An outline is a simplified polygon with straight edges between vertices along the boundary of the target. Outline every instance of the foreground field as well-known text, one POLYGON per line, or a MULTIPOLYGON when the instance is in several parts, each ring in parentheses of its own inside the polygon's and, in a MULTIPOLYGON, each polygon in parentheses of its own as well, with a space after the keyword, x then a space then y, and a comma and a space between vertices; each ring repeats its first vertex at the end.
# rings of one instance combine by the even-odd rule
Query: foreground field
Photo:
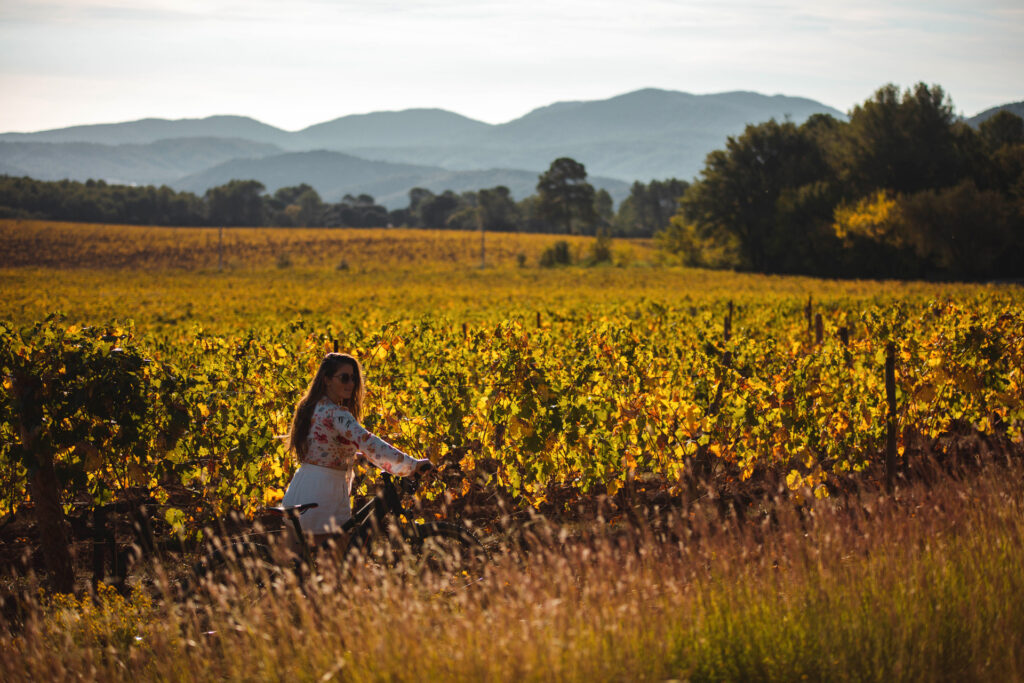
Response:
POLYGON ((103 590, 97 599, 27 599, 14 621, 0 618, 0 675, 5 680, 196 680, 637 680, 1001 680, 1024 680, 1024 574, 1024 507, 1020 465, 983 470, 959 479, 906 487, 897 496, 866 494, 798 509, 782 504, 772 517, 746 523, 721 519, 712 508, 697 505, 685 515, 658 516, 641 528, 587 527, 572 530, 533 524, 525 553, 508 545, 482 582, 453 592, 438 590, 426 575, 410 581, 375 573, 343 578, 328 572, 303 592, 286 582, 257 600, 238 601, 236 588, 224 588, 207 601, 176 604, 138 591, 130 601, 103 590))

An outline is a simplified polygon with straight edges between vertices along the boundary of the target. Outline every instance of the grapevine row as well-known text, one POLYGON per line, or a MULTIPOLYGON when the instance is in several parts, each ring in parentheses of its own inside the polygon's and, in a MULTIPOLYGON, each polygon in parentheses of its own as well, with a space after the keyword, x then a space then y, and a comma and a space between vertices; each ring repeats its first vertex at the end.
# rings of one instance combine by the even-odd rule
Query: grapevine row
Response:
POLYGON ((170 504, 167 521, 182 527, 234 508, 250 514, 279 498, 296 465, 283 446, 291 411, 323 353, 337 348, 360 357, 370 378, 366 426, 407 451, 433 459, 455 498, 481 488, 497 490, 527 505, 564 505, 640 482, 673 496, 684 495, 698 480, 782 482, 795 495, 827 495, 836 479, 851 476, 883 457, 886 435, 885 349, 895 344, 898 447, 901 458, 918 439, 934 439, 963 426, 1020 444, 1024 438, 1024 318, 1013 296, 980 294, 970 298, 846 304, 838 300, 821 309, 821 334, 808 329, 804 302, 789 298, 774 303, 675 307, 647 301, 606 309, 598 316, 571 310, 528 310, 512 320, 458 325, 442 316, 331 328, 299 321, 218 335, 197 327, 171 335, 142 332, 127 324, 82 329, 53 318, 25 328, 0 323, 4 383, 0 416, 0 515, 10 514, 29 499, 33 459, 25 449, 25 382, 34 377, 46 441, 32 446, 51 450, 68 498, 85 494, 99 503, 141 489, 170 504))

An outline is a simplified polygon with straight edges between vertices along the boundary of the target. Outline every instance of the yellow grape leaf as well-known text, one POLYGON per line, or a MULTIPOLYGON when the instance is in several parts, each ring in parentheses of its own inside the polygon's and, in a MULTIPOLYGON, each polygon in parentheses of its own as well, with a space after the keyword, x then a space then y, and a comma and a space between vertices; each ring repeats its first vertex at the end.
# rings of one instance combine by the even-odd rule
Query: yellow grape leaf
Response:
POLYGON ((608 496, 613 496, 621 489, 623 485, 622 481, 618 479, 613 480, 609 481, 606 488, 608 496))
POLYGON ((549 452, 553 450, 557 444, 558 440, 558 433, 553 432, 548 435, 545 441, 544 445, 544 449, 549 452))
POLYGON ((83 440, 75 444, 74 449, 81 459, 87 472, 93 472, 99 469, 103 465, 103 460, 98 450, 92 443, 83 440))
POLYGON ((138 463, 131 463, 128 467, 128 473, 129 477, 136 485, 145 486, 148 484, 149 477, 145 470, 138 463))

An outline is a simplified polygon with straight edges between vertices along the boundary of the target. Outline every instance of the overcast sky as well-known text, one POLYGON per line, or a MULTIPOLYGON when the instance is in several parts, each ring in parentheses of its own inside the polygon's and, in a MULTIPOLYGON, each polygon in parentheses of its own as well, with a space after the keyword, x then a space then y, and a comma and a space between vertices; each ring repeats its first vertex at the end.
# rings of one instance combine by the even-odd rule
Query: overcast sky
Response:
POLYGON ((703 94, 742 90, 809 97, 846 112, 888 81, 906 87, 920 81, 943 86, 959 112, 970 116, 991 106, 1024 99, 1024 0, 818 0, 811 2, 792 0, 307 0, 0 0, 0 131, 30 131, 79 124, 124 121, 147 117, 176 118, 242 114, 291 131, 348 114, 419 107, 440 107, 491 123, 505 122, 554 101, 602 99, 648 86, 703 94))

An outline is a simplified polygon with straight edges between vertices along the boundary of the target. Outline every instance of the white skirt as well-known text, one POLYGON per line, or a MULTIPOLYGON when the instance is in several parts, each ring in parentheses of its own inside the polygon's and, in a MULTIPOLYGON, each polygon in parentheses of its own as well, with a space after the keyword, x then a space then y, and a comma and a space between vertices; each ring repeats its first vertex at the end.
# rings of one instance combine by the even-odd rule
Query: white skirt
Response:
POLYGON ((300 523, 303 531, 316 534, 340 532, 340 528, 351 516, 350 489, 353 474, 351 470, 342 470, 305 463, 295 472, 282 501, 282 506, 291 506, 317 502, 318 507, 306 511, 300 517, 300 523))

